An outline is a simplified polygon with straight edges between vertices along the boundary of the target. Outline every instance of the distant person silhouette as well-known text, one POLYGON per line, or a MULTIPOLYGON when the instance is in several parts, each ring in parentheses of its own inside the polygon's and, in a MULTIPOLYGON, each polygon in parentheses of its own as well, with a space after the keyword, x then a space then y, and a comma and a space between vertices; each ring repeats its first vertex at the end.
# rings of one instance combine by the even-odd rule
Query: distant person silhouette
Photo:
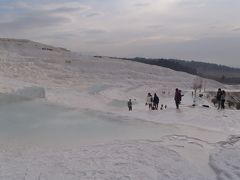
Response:
POLYGON ((132 111, 132 103, 131 99, 129 99, 128 104, 129 111, 132 111))
POLYGON ((174 100, 175 100, 176 108, 179 109, 179 105, 181 101, 181 96, 182 98, 180 90, 177 88, 176 88, 174 100))
POLYGON ((222 91, 220 87, 217 92, 216 98, 218 106, 218 109, 222 108, 221 107, 221 101, 222 91))
POLYGON ((155 92, 153 100, 153 105, 155 110, 158 110, 159 100, 159 98, 155 92))
POLYGON ((221 108, 224 109, 225 109, 225 103, 226 93, 223 89, 221 96, 221 108))

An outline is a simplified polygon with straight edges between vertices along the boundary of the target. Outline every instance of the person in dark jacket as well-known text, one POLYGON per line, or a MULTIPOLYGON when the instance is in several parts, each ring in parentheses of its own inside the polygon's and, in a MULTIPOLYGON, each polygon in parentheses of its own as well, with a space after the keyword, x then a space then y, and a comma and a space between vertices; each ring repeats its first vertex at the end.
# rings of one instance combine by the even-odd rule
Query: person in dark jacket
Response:
POLYGON ((156 110, 158 110, 159 98, 155 92, 153 100, 154 108, 156 110))
POLYGON ((176 108, 179 109, 179 105, 181 101, 181 99, 182 97, 180 92, 178 88, 176 88, 175 95, 174 99, 176 104, 176 108))
POLYGON ((222 108, 221 107, 221 102, 222 90, 219 88, 217 92, 216 98, 218 105, 218 109, 222 108))
POLYGON ((131 99, 129 99, 128 104, 129 111, 132 111, 132 103, 131 99))
POLYGON ((226 93, 223 89, 221 96, 221 108, 224 109, 225 109, 225 103, 226 93))

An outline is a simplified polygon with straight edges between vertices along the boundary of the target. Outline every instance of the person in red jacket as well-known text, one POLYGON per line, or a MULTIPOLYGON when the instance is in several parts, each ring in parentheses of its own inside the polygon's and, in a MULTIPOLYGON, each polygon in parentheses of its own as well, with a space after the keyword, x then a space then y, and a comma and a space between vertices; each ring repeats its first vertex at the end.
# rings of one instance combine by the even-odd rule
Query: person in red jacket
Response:
POLYGON ((174 99, 176 104, 176 108, 179 109, 179 105, 181 101, 181 93, 179 89, 177 88, 176 87, 175 95, 174 99))

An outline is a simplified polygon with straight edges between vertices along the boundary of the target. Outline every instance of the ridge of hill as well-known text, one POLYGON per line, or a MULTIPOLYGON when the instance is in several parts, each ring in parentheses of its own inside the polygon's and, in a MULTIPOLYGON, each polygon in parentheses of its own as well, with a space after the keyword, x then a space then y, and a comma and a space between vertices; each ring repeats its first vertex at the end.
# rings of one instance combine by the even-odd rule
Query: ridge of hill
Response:
POLYGON ((190 74, 199 76, 205 78, 212 79, 225 84, 233 85, 240 84, 240 68, 235 68, 217 64, 211 63, 202 62, 194 61, 190 61, 174 59, 166 59, 162 58, 158 59, 144 58, 139 57, 133 58, 127 58, 111 57, 109 58, 134 61, 147 64, 160 66, 172 69, 172 70, 185 72, 190 74))
POLYGON ((64 48, 51 46, 52 45, 48 45, 41 43, 40 43, 25 39, 20 39, 4 38, 0 38, 0 50, 1 58, 10 57, 18 57, 22 56, 23 57, 40 57, 42 58, 52 56, 52 57, 56 56, 60 56, 70 54, 70 51, 64 48))

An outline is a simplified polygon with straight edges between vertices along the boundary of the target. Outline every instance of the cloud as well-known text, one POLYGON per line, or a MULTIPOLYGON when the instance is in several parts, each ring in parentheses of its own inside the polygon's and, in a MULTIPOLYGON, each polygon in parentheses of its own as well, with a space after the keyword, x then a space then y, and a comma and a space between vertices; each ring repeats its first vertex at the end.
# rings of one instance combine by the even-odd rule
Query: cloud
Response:
POLYGON ((107 31, 103 29, 90 29, 83 31, 87 34, 93 35, 97 35, 107 33, 107 31))
POLYGON ((77 2, 70 2, 52 3, 41 3, 39 4, 27 2, 22 1, 18 1, 16 2, 4 3, 0 4, 0 8, 5 9, 10 9, 14 10, 19 11, 19 9, 24 9, 26 13, 27 12, 44 11, 55 12, 62 12, 64 13, 78 11, 86 11, 90 9, 90 7, 77 2))
POLYGON ((231 30, 233 31, 240 31, 240 27, 238 27, 233 29, 231 30))
POLYGON ((35 6, 37 5, 35 5, 34 4, 33 9, 38 10, 54 11, 52 12, 56 11, 69 12, 69 10, 75 10, 73 11, 77 10, 80 11, 84 12, 82 11, 87 11, 91 9, 90 6, 85 5, 81 3, 75 2, 67 2, 63 3, 49 3, 35 6))
POLYGON ((81 13, 87 12, 91 7, 84 5, 80 3, 73 2, 57 3, 47 3, 49 4, 44 3, 40 4, 28 3, 19 1, 19 2, 6 3, 0 7, 7 9, 8 10, 10 9, 14 11, 6 11, 5 16, 6 20, 0 22, 0 31, 2 35, 19 34, 23 33, 24 35, 38 29, 40 34, 46 34, 48 28, 55 28, 55 31, 59 31, 58 28, 61 30, 61 26, 63 28, 72 23, 73 19, 77 17, 77 13, 79 18, 81 13), (24 9, 21 12, 20 9, 24 9))
POLYGON ((18 1, 18 2, 3 3, 0 3, 0 8, 5 9, 30 9, 32 6, 28 3, 22 1, 18 1))
POLYGON ((147 26, 147 28, 154 29, 162 29, 166 27, 164 25, 154 24, 156 25, 151 25, 147 26))
MULTIPOLYGON (((206 40, 216 37, 225 37, 227 41, 221 41, 222 44, 226 44, 230 47, 232 41, 228 41, 227 39, 235 36, 240 30, 238 17, 240 16, 239 9, 240 1, 234 0, 134 0, 120 0, 116 1, 110 0, 94 0, 90 1, 86 0, 44 0, 40 1, 32 0, 2 0, 0 4, 0 12, 1 16, 0 25, 0 36, 27 38, 37 40, 44 40, 45 43, 50 43, 57 46, 61 45, 74 50, 80 50, 94 51, 100 54, 122 56, 127 56, 127 54, 137 56, 143 54, 149 56, 147 57, 164 55, 164 57, 176 56, 180 56, 182 51, 189 54, 195 55, 180 46, 190 45, 189 40, 193 45, 192 52, 197 52, 196 48, 203 48, 207 45, 198 46, 194 40, 199 40, 203 39, 206 44, 211 42, 206 40), (172 46, 174 51, 170 51, 172 46)), ((210 58, 215 57, 215 47, 207 46, 214 51, 201 51, 203 58, 210 58)), ((240 57, 238 50, 231 51, 234 57, 240 57)), ((202 55, 198 52, 195 57, 202 55)))
POLYGON ((37 41, 49 43, 50 40, 52 42, 50 43, 56 44, 57 41, 57 46, 60 46, 65 47, 64 43, 65 44, 67 42, 71 42, 73 40, 78 38, 78 37, 75 33, 67 32, 57 32, 59 33, 50 34, 52 33, 48 34, 41 34, 37 36, 34 36, 34 39, 37 41))
POLYGON ((0 23, 0 29, 2 32, 6 32, 10 31, 10 32, 29 30, 36 28, 40 30, 42 29, 42 30, 47 27, 52 27, 60 24, 67 23, 71 22, 71 20, 63 16, 57 16, 50 13, 42 13, 42 11, 38 11, 40 12, 33 12, 19 17, 13 20, 8 22, 0 23))
POLYGON ((142 42, 137 41, 129 44, 125 44, 121 48, 117 47, 112 49, 111 56, 117 56, 128 57, 142 57, 165 58, 172 58, 190 60, 195 60, 227 65, 233 66, 240 67, 239 61, 238 61, 240 54, 235 52, 239 49, 240 41, 240 37, 227 38, 219 37, 211 38, 195 40, 181 41, 168 43, 161 41, 152 41, 152 43, 145 44, 142 42))
POLYGON ((176 2, 176 5, 180 7, 191 8, 201 8, 205 6, 206 6, 206 2, 203 0, 199 1, 201 0, 182 0, 178 2, 176 2))
POLYGON ((101 15, 101 13, 93 12, 88 14, 85 16, 89 18, 99 16, 101 15))
POLYGON ((147 3, 136 3, 135 6, 138 7, 142 7, 149 6, 151 4, 147 3))
POLYGON ((50 12, 55 13, 65 13, 78 12, 83 10, 83 8, 81 7, 59 7, 59 8, 47 10, 50 12))

